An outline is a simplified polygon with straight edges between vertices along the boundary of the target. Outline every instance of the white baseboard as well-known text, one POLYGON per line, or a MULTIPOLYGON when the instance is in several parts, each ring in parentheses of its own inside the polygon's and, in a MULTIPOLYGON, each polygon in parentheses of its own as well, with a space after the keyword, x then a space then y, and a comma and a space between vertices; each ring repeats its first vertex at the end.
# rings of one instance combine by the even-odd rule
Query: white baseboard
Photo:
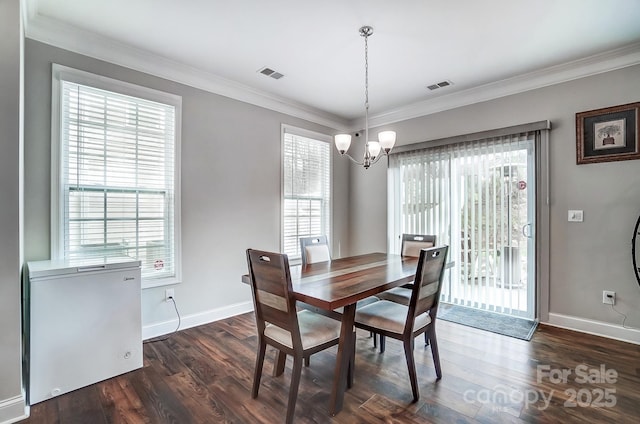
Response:
MULTIPOLYGON (((233 316, 252 311, 253 309, 253 302, 242 302, 236 304, 230 305, 215 309, 181 317, 180 330, 189 328, 213 322, 233 316)), ((171 320, 143 326, 142 332, 143 340, 146 340, 168 334, 174 331, 178 323, 178 318, 171 320)))
POLYGON ((29 408, 26 404, 26 399, 24 393, 9 399, 0 400, 0 424, 11 424, 29 417, 29 408))
POLYGON ((626 328, 619 325, 576 317, 553 313, 549 313, 549 320, 545 324, 599 336, 636 344, 640 344, 640 329, 626 328))

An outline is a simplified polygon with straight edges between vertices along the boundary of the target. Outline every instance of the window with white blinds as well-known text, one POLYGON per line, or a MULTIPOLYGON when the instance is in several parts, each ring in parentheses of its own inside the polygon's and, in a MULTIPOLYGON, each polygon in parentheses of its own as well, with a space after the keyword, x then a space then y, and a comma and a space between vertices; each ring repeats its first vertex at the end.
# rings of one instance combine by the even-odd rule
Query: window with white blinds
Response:
MULTIPOLYGON (((450 245, 449 260, 453 265, 442 293, 443 301, 516 315, 531 312, 526 290, 516 290, 527 281, 527 251, 535 226, 533 215, 534 202, 528 196, 535 192, 534 159, 537 132, 526 132, 511 135, 444 145, 423 149, 391 154, 389 164, 389 232, 392 252, 399 253, 401 233, 436 234, 438 243, 450 245), (509 290, 500 291, 503 286, 509 290)), ((530 278, 530 285, 534 288, 534 280, 530 278)))
POLYGON ((282 217, 282 252, 288 254, 291 261, 301 258, 299 243, 299 237, 322 235, 330 236, 331 184, 331 166, 330 162, 331 150, 331 140, 328 136, 291 127, 283 126, 283 150, 282 217))
POLYGON ((58 183, 54 242, 55 256, 66 259, 81 259, 97 257, 128 256, 141 260, 144 287, 178 282, 179 277, 178 190, 177 177, 179 97, 138 87, 60 67, 54 74, 56 80, 54 96, 59 96, 57 124, 59 137, 54 179, 58 183))

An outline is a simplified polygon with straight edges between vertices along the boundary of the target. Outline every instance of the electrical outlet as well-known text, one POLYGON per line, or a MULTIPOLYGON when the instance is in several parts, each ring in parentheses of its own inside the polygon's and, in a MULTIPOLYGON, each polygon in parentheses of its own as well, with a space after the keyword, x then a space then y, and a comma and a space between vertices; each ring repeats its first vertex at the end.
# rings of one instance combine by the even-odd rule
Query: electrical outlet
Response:
POLYGON ((174 289, 165 289, 165 302, 168 302, 172 299, 170 298, 174 298, 174 289))
POLYGON ((614 305, 615 303, 615 292, 613 291, 605 291, 607 290, 603 291, 603 298, 602 300, 603 304, 607 304, 614 305))
POLYGON ((568 221, 571 222, 583 222, 583 211, 581 210, 569 210, 568 213, 568 221))

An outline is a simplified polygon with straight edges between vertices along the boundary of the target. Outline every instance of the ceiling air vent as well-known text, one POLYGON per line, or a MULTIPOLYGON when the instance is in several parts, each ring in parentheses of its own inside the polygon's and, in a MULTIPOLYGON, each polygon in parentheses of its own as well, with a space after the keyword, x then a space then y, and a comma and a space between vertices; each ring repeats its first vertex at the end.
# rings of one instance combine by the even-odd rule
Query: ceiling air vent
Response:
POLYGON ((264 67, 257 71, 266 76, 268 76, 274 79, 280 79, 285 75, 267 67, 264 67))
POLYGON ((428 89, 432 91, 437 89, 449 86, 454 84, 451 81, 447 80, 427 86, 428 89))

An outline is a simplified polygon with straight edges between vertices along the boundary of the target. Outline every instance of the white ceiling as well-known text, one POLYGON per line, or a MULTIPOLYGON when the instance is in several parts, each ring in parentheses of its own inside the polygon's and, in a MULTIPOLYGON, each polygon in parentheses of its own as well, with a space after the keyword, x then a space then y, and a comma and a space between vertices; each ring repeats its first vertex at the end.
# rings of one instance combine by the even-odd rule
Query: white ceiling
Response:
POLYGON ((357 32, 362 25, 371 25, 376 32, 369 39, 370 112, 373 124, 392 121, 509 94, 599 72, 640 63, 640 0, 401 0, 332 0, 314 1, 288 0, 27 0, 28 16, 25 24, 27 37, 161 76, 168 77, 226 95, 279 110, 302 109, 317 122, 338 126, 346 126, 364 115, 364 42, 357 32), (256 72, 265 65, 286 75, 278 81, 256 72), (455 85, 430 92, 426 86, 448 79, 455 85))

